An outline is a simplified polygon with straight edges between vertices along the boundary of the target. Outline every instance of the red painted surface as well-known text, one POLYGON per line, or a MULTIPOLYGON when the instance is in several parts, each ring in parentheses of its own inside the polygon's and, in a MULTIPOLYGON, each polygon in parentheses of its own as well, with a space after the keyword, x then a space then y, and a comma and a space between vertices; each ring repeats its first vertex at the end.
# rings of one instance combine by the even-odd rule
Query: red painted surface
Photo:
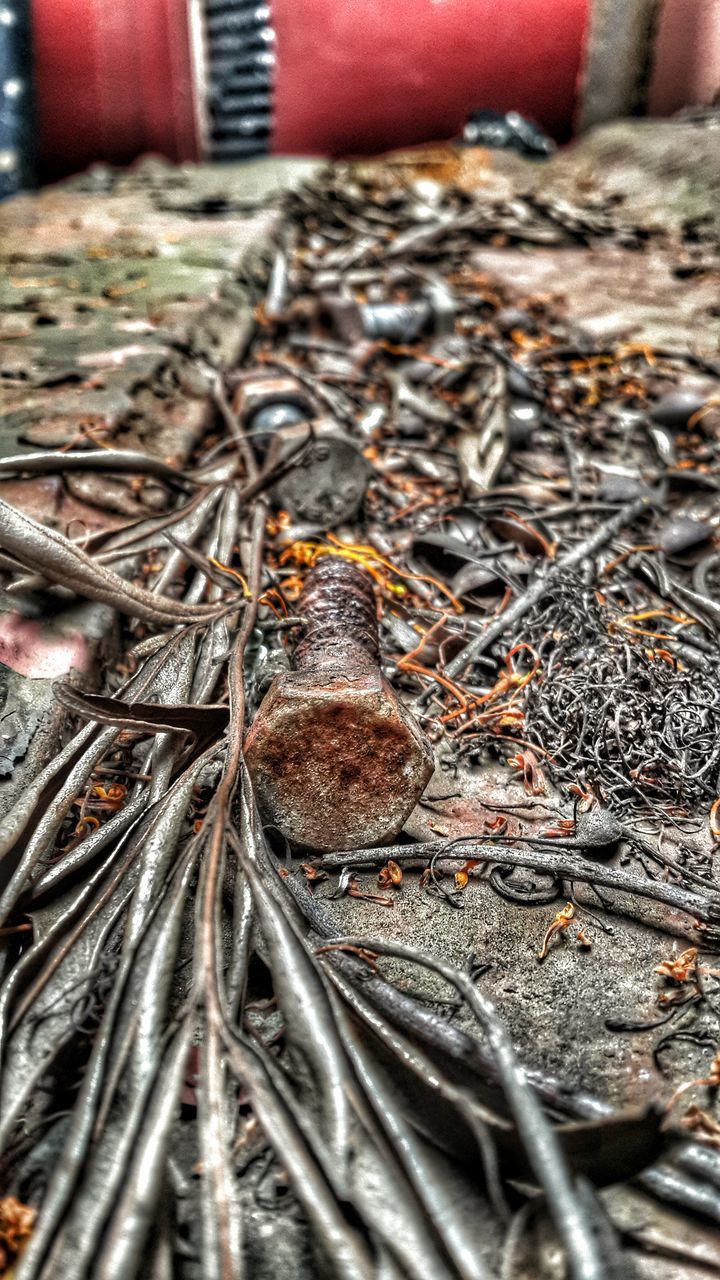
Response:
MULTIPOLYGON (((519 110, 562 142, 572 134, 591 0, 272 0, 272 21, 276 35, 273 150, 277 153, 344 154, 376 152, 457 135, 472 109, 519 110)), ((123 164, 150 150, 176 160, 199 158, 187 0, 32 0, 40 163, 44 179, 75 171, 100 158, 123 164)), ((665 0, 658 38, 649 105, 651 114, 665 114, 687 103, 712 100, 720 87, 720 0, 665 0)))
POLYGON ((472 109, 516 110, 533 119, 558 139, 566 139, 571 130, 588 13, 588 0, 301 0, 272 0, 277 56, 273 148, 278 153, 342 154, 377 151, 456 135, 472 109))
POLYGON ((187 7, 185 0, 31 0, 40 159, 43 177, 50 178, 76 170, 99 158, 124 163, 147 151, 155 151, 176 160, 198 158, 198 144, 195 128, 187 7))
POLYGON ((11 611, 0 615, 0 661, 19 674, 33 678, 54 679, 67 674, 73 668, 79 671, 85 671, 89 662, 88 640, 77 631, 70 630, 63 634, 48 624, 27 619, 17 612, 11 611))

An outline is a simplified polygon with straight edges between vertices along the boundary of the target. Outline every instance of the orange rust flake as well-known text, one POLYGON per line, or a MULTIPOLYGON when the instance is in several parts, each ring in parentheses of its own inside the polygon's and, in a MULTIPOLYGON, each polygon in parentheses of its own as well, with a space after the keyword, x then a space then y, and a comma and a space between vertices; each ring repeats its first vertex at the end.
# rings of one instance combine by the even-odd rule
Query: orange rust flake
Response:
POLYGON ((37 1211, 19 1200, 14 1195, 0 1197, 0 1276, 10 1280, 15 1268, 15 1264, 20 1258, 33 1233, 37 1211))
POLYGON ((684 951, 680 956, 663 961, 654 969, 654 973, 677 983, 684 983, 695 977, 696 971, 696 960, 698 952, 698 947, 691 947, 684 951))
POLYGON ((378 883, 382 888, 395 887, 399 887, 403 878, 403 872, 401 867, 393 860, 389 860, 386 865, 382 867, 378 875, 378 883))
POLYGON ((538 960, 544 960, 548 953, 549 944, 552 938, 555 934, 568 928, 575 916, 575 908, 573 904, 569 902, 559 911, 545 933, 541 949, 538 955, 538 960))

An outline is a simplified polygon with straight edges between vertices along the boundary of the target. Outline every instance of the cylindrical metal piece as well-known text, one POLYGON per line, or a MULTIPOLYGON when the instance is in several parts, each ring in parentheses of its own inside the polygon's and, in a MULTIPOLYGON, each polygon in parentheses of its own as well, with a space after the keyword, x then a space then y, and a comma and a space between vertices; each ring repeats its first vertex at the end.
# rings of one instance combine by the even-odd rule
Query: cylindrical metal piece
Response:
POLYGON ((399 832, 434 770, 432 751, 417 723, 382 674, 378 646, 378 630, 372 581, 367 572, 340 556, 325 555, 310 572, 298 605, 304 624, 296 655, 296 668, 276 675, 251 725, 245 744, 245 757, 261 812, 294 846, 331 850, 382 843, 399 832))
POLYGON ((34 164, 34 127, 30 78, 30 54, 29 25, 26 0, 3 0, 0 10, 0 199, 30 185, 32 180, 34 164))
POLYGON ((295 664, 302 669, 336 666, 379 664, 379 643, 377 613, 372 581, 368 573, 350 561, 334 555, 323 556, 309 573, 298 603, 298 611, 303 620, 301 637, 295 652, 295 664))

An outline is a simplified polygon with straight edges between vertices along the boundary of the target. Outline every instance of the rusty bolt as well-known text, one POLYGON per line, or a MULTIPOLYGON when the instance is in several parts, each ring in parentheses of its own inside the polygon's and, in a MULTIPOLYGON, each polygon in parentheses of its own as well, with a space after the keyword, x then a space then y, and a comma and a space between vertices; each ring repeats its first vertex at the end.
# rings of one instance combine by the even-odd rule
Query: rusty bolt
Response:
POLYGON ((381 673, 378 628, 372 581, 365 571, 340 557, 326 556, 311 570, 297 607, 304 624, 295 655, 295 670, 278 674, 267 693, 246 738, 245 755, 262 815, 282 832, 293 845, 328 852, 383 843, 397 835, 423 791, 433 771, 432 751, 415 721, 381 673))

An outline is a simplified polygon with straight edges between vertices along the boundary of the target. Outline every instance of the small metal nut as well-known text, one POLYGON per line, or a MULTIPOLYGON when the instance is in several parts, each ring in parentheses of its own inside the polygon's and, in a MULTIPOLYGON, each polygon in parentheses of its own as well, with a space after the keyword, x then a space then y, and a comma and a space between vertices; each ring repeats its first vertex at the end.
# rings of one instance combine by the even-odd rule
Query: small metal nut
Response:
POLYGON ((239 383, 233 398, 233 408, 245 426, 250 426, 258 413, 269 406, 282 405, 295 406, 304 418, 312 417, 315 411, 310 398, 296 379, 288 376, 259 374, 249 376, 239 383))

